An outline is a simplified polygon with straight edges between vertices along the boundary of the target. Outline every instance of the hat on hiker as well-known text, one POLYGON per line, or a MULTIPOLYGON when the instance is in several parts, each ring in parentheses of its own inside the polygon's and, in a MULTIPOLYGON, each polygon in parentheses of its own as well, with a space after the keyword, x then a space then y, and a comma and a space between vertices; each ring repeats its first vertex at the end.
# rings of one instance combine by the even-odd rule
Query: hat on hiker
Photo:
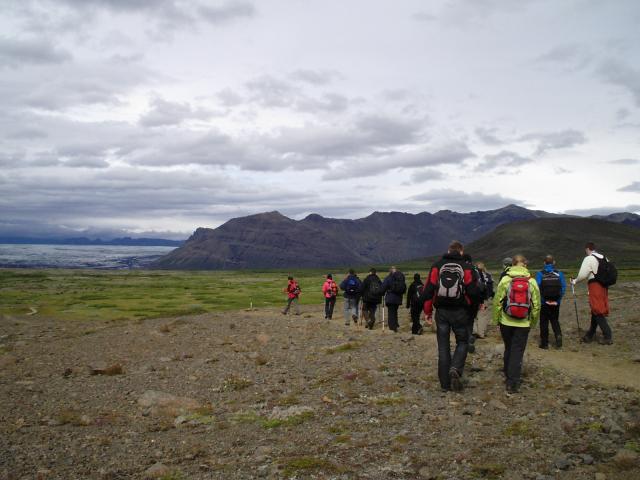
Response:
POLYGON ((506 257, 502 260, 502 264, 505 266, 511 266, 512 264, 512 258, 510 257, 506 257))

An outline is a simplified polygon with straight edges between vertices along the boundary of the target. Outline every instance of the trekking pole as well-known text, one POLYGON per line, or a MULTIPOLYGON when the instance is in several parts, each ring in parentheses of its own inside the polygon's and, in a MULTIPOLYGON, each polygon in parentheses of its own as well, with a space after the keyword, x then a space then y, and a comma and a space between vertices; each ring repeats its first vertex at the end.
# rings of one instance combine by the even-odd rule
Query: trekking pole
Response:
POLYGON ((576 319, 578 329, 578 333, 581 338, 581 329, 579 321, 579 316, 578 312, 577 299, 575 291, 575 287, 572 278, 570 278, 571 288, 573 296, 576 319))
POLYGON ((385 308, 384 301, 383 299, 382 308, 382 331, 386 330, 385 329, 385 308))

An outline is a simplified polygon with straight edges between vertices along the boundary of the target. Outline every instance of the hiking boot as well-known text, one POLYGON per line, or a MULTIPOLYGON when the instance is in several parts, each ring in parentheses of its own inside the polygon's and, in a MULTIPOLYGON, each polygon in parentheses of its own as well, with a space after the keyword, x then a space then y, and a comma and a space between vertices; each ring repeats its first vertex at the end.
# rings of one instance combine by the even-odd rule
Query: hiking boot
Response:
POLYGON ((373 329, 374 323, 371 321, 367 321, 366 325, 366 329, 367 328, 371 330, 373 329))
POLYGON ((549 348, 548 344, 542 343, 540 343, 539 346, 540 349, 543 349, 548 350, 549 348))
POLYGON ((584 335, 581 339, 581 342, 584 343, 589 343, 593 342, 594 338, 593 337, 588 335, 584 335))
POLYGON ((558 335, 556 338, 555 345, 557 349, 562 348, 563 343, 562 339, 562 335, 558 335))
POLYGON ((449 375, 451 384, 451 389, 456 392, 461 392, 463 389, 463 387, 459 372, 455 369, 453 368, 449 371, 449 375))
POLYGON ((508 383, 507 383, 506 387, 506 391, 508 395, 517 394, 519 391, 519 389, 517 385, 516 384, 508 383))
POLYGON ((613 343, 611 338, 602 338, 604 339, 599 339, 598 342, 601 345, 612 345, 613 343))
POLYGON ((356 315, 352 315, 352 319, 354 323, 358 323, 358 316, 356 315))
POLYGON ((469 344, 468 347, 468 353, 475 353, 476 349, 475 351, 475 345, 473 344, 469 344))

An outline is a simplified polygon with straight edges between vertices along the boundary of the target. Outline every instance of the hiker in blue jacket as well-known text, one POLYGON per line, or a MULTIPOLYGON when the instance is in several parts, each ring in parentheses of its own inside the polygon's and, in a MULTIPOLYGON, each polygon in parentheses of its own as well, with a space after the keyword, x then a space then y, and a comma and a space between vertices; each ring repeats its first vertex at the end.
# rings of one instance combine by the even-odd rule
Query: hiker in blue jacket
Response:
POLYGON ((540 342, 539 347, 543 349, 548 349, 549 335, 549 324, 550 322, 555 336, 555 344, 557 348, 562 348, 562 334, 559 319, 559 313, 561 301, 566 291, 566 281, 563 272, 558 271, 555 265, 555 261, 553 255, 548 255, 545 257, 543 269, 536 274, 536 281, 539 287, 541 296, 540 331, 540 342))
POLYGON ((344 300, 344 310, 345 324, 346 326, 350 325, 352 319, 353 323, 357 323, 359 315, 359 302, 362 291, 362 283, 353 269, 350 269, 348 274, 340 284, 340 288, 343 292, 344 300))

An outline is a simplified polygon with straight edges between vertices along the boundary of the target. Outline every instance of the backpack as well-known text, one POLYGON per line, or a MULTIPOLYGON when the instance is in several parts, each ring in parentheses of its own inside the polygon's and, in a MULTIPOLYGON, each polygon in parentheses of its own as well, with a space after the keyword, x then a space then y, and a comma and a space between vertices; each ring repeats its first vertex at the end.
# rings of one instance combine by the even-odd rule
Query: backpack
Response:
POLYGON ((379 302, 382 296, 382 283, 378 278, 372 277, 368 285, 368 288, 366 293, 367 301, 375 302, 379 302))
POLYGON ((598 268, 597 272, 594 277, 595 280, 600 283, 603 287, 607 288, 611 286, 616 284, 617 280, 617 269, 613 263, 611 262, 603 254, 602 258, 595 257, 598 261, 598 268))
POLYGON ((301 292, 301 290, 298 284, 299 283, 293 283, 290 291, 292 295, 298 296, 301 292))
POLYGON ((439 273, 436 303, 440 305, 457 305, 463 303, 464 299, 464 269, 459 263, 446 263, 440 267, 439 273))
POLYGON ((337 286, 335 282, 333 281, 328 281, 328 287, 327 292, 330 296, 330 298, 335 297, 337 294, 337 286))
POLYGON ((476 273, 477 277, 476 285, 477 285, 480 300, 483 301, 487 299, 488 297, 487 293, 488 291, 487 281, 483 273, 478 268, 474 266, 473 268, 476 273))
POLYGON ((414 295, 411 299, 411 304, 416 306, 420 305, 420 298, 425 285, 422 284, 416 284, 415 287, 415 291, 414 295))
POLYGON ((390 291, 395 294, 399 295, 403 295, 406 291, 407 287, 403 276, 398 274, 394 274, 391 279, 390 286, 390 291))
POLYGON ((504 304, 504 311, 511 317, 517 319, 524 319, 528 318, 531 307, 531 294, 530 290, 529 277, 515 277, 510 282, 504 304))
POLYGON ((544 299, 548 300, 557 301, 561 298, 562 294, 562 285, 559 272, 554 270, 550 272, 546 271, 542 271, 542 277, 540 285, 540 289, 541 295, 544 299))
POLYGON ((347 281, 345 291, 348 297, 355 297, 358 295, 360 287, 360 283, 357 277, 353 276, 350 276, 347 281))

